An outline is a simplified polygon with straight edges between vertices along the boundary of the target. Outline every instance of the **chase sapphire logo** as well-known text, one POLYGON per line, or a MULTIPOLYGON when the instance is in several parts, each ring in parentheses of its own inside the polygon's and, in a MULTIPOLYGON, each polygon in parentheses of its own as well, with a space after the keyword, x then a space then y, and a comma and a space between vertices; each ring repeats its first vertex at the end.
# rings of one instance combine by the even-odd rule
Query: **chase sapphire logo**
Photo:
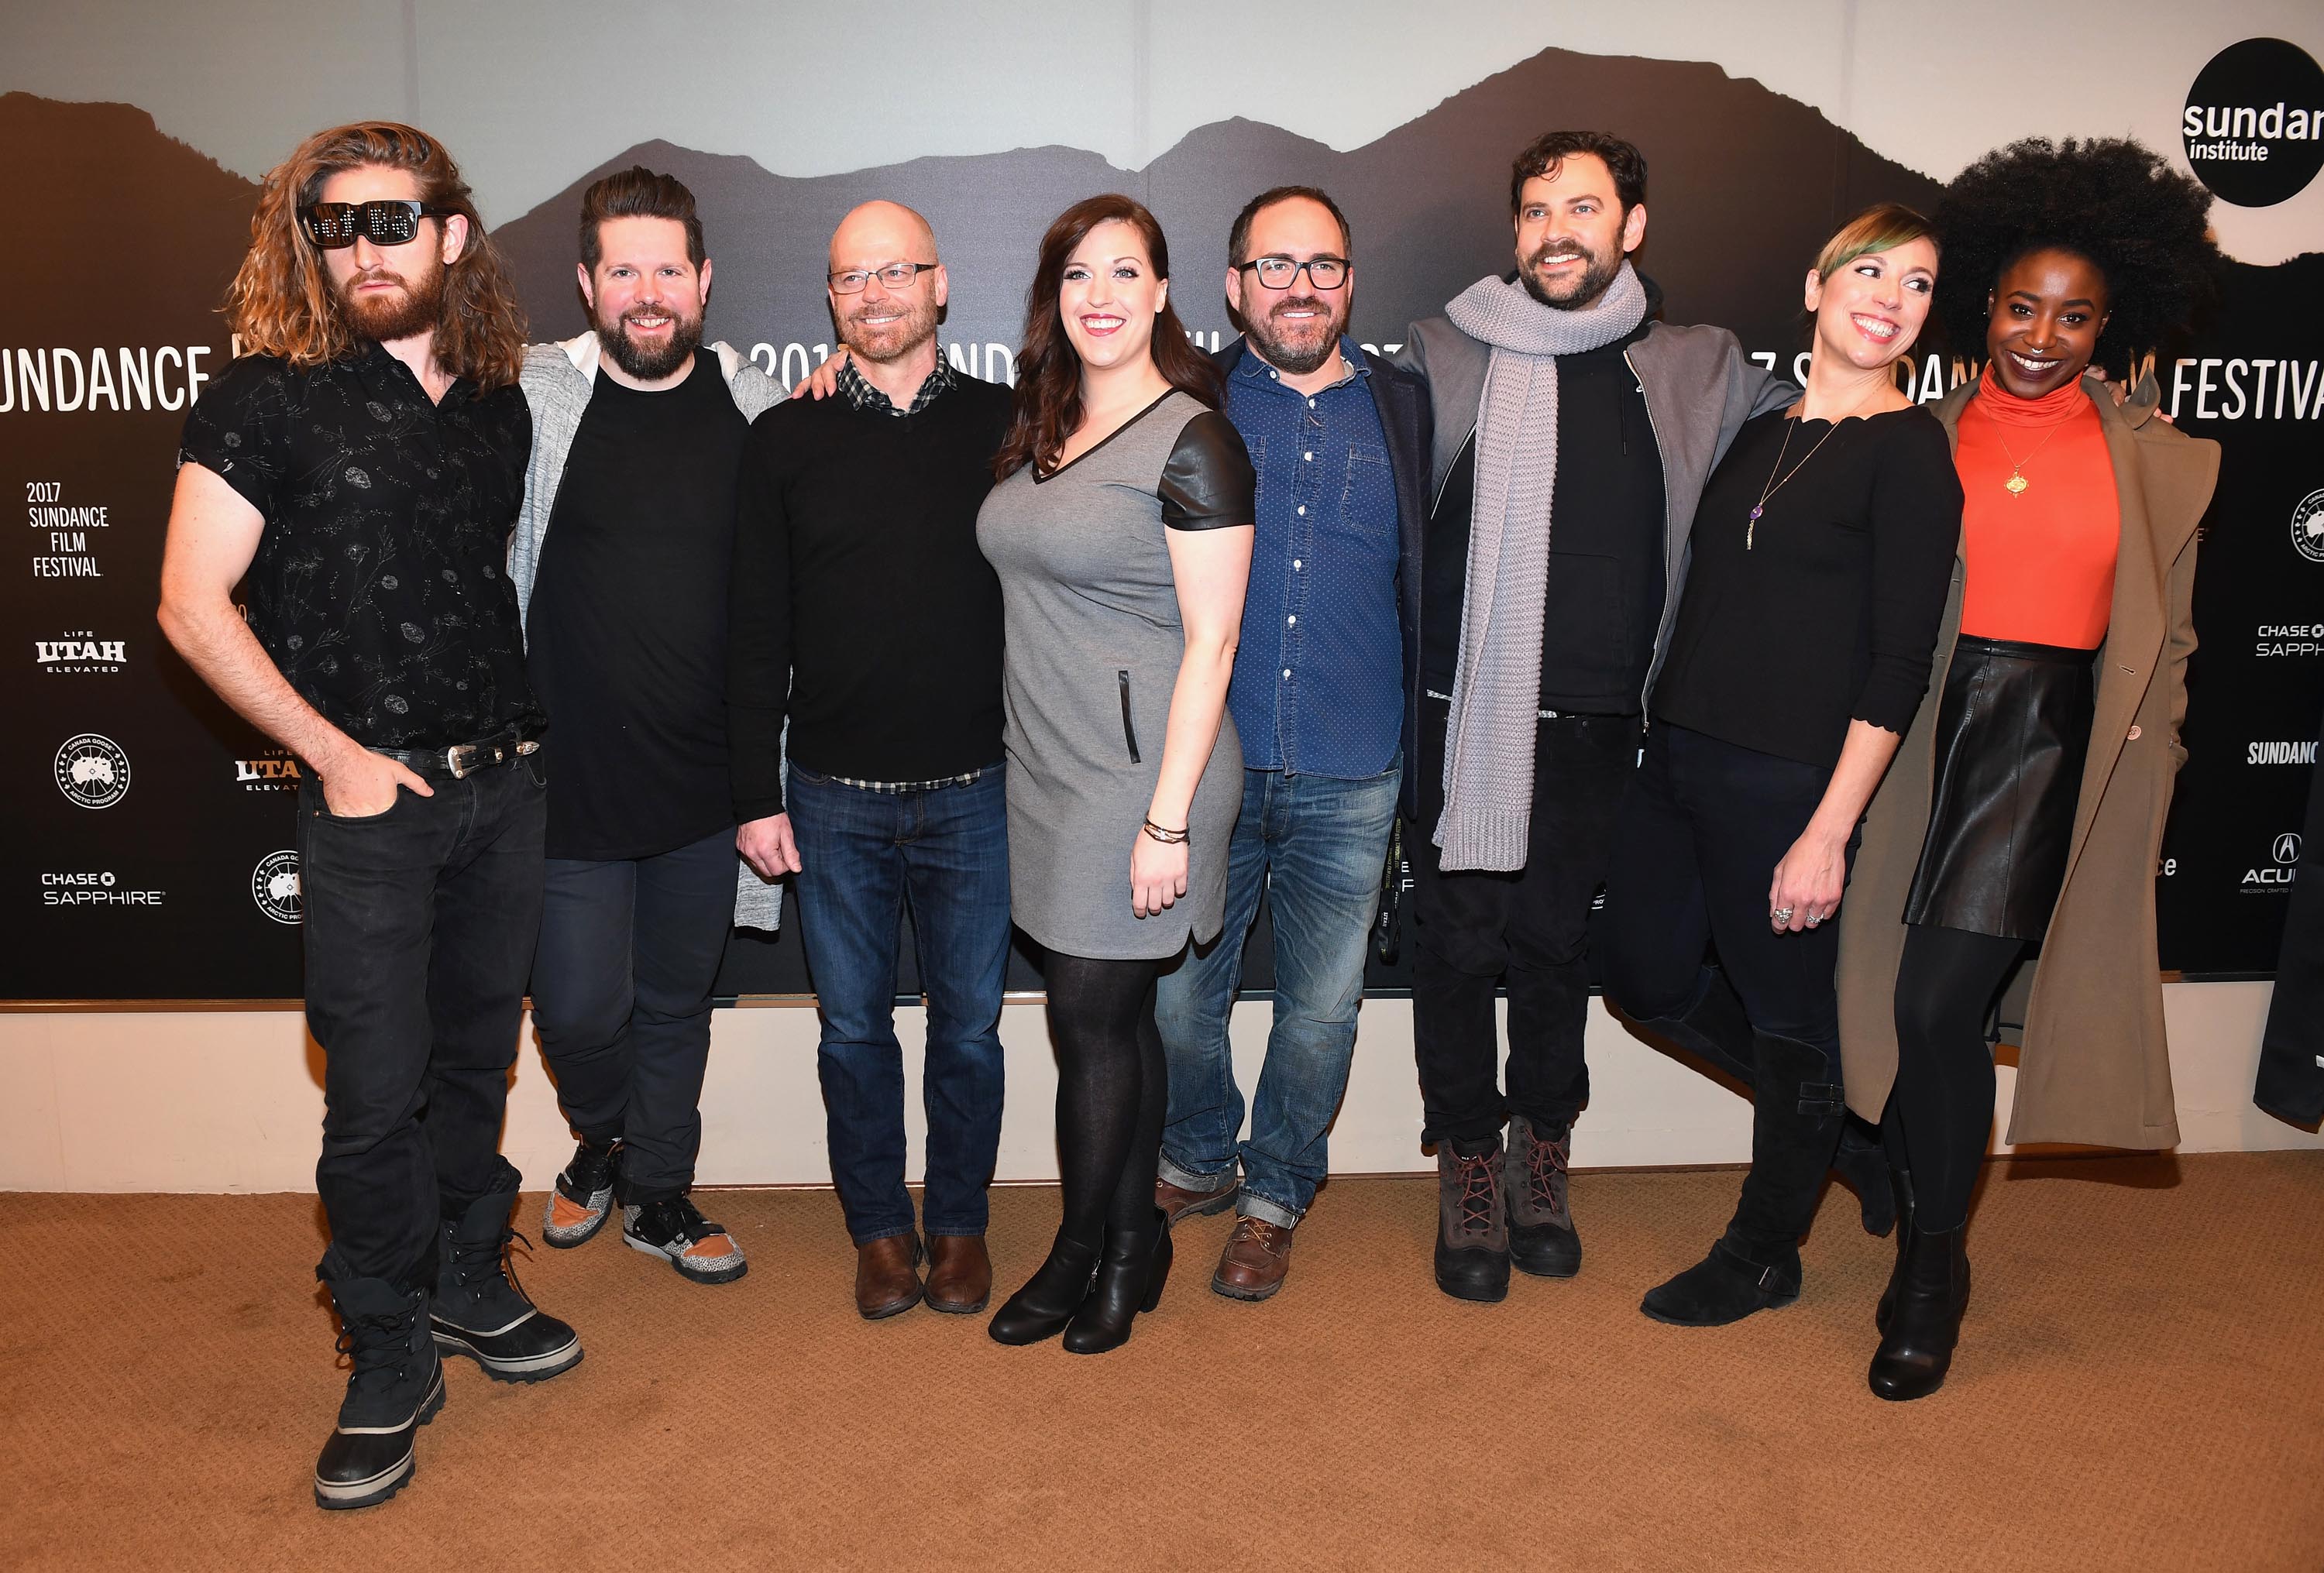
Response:
POLYGON ((2324 165, 2324 69, 2298 45, 2275 38, 2246 39, 2219 52, 2204 67, 2190 87, 2182 115, 2182 143, 2192 173, 2218 198, 2237 207, 2273 207, 2302 192, 2324 165))

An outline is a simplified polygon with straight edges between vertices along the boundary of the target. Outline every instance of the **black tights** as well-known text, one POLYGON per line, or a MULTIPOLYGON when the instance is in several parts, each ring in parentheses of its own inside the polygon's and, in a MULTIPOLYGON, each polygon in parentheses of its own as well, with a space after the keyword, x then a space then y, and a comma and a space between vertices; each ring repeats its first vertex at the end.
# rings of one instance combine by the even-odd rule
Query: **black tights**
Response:
POLYGON ((1167 1100, 1167 1067, 1155 1015, 1156 985, 1163 961, 1088 959, 1052 952, 1045 966, 1050 1018, 1061 1064, 1056 1118, 1065 1212, 1058 1235, 1094 1251, 1102 1246, 1108 1231, 1144 1232, 1154 1227, 1154 1190, 1167 1100))
POLYGON ((2026 947, 2022 941, 1916 924, 1908 928, 1894 1001, 1899 1049, 1895 1082, 1883 1131, 1895 1158, 1912 1173, 1916 1227, 1932 1232, 1961 1227, 1993 1121, 1997 1081, 1986 1028, 1996 998, 2026 947))

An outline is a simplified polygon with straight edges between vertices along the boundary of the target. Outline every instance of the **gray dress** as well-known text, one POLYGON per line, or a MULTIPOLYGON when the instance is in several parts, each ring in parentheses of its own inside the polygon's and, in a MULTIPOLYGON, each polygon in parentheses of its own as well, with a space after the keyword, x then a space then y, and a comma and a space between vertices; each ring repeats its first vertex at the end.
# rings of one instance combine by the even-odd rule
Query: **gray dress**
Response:
POLYGON ((1012 919, 1047 949, 1093 959, 1163 959, 1221 932, 1230 839, 1244 791, 1240 745, 1226 715, 1190 807, 1188 893, 1165 912, 1141 919, 1133 914, 1129 864, 1158 778, 1171 696, 1184 652, 1184 632, 1165 530, 1251 525, 1256 479, 1241 438, 1226 417, 1174 391, 1067 465, 1039 480, 1028 465, 991 490, 979 515, 978 543, 1001 581, 1005 615, 1004 721, 1012 919))

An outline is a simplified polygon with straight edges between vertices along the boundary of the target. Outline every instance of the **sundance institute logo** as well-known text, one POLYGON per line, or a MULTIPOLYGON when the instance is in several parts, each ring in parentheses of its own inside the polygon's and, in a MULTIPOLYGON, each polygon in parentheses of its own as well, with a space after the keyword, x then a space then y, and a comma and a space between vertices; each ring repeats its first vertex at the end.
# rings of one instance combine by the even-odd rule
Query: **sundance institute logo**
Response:
POLYGON ((254 869, 251 878, 252 896, 260 911, 273 921, 285 924, 298 924, 302 919, 302 890, 297 851, 287 849, 272 852, 261 860, 254 869))
POLYGON ((85 808, 104 809, 120 802, 130 786, 131 776, 128 756, 115 742, 101 734, 78 734, 62 744, 55 756, 54 773, 58 786, 69 801, 85 808))
POLYGON ((2182 115, 2182 143, 2192 171, 2218 197, 2238 207, 2273 207, 2301 193, 2324 166, 2324 69, 2300 47, 2277 38, 2257 38, 2239 41, 2211 59, 2191 86, 2182 115))

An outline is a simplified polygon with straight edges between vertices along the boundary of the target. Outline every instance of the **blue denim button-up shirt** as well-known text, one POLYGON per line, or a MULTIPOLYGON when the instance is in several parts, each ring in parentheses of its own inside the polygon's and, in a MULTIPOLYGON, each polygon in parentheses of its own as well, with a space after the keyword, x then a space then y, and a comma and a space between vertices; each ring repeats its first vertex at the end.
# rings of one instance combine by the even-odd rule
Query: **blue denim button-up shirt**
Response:
POLYGON ((1311 398, 1282 382, 1277 372, 1249 348, 1229 379, 1227 413, 1245 439, 1258 479, 1253 555, 1230 703, 1247 768, 1354 779, 1378 775, 1395 763, 1401 729, 1401 650, 1396 597, 1398 549, 1397 496, 1382 427, 1368 382, 1372 373, 1358 345, 1343 336, 1340 348, 1350 373, 1311 398))

